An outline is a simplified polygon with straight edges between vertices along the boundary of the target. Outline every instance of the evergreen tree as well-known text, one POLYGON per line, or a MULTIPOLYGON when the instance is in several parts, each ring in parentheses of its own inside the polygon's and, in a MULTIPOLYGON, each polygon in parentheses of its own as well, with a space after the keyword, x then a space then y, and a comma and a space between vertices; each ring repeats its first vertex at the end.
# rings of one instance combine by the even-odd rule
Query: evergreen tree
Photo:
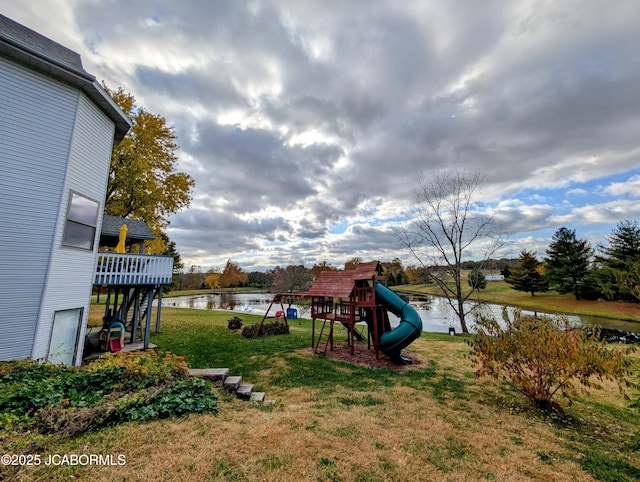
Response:
POLYGON ((594 276, 601 295, 610 300, 629 301, 637 301, 636 292, 633 288, 636 284, 633 274, 633 266, 640 263, 640 227, 636 221, 625 220, 618 223, 610 235, 606 237, 608 245, 598 245, 600 255, 596 257, 597 269, 594 276))
POLYGON ((478 290, 485 289, 487 283, 485 275, 482 271, 478 266, 474 266, 474 267, 469 274, 468 281, 469 285, 471 286, 472 290, 478 290))
POLYGON ((172 283, 168 286, 165 286, 165 291, 170 291, 178 288, 179 278, 180 274, 185 267, 180 254, 177 250, 175 242, 170 240, 168 236, 164 232, 160 232, 160 237, 165 248, 161 255, 172 256, 173 258, 172 283))
POLYGON ((628 264, 640 260, 640 227, 636 221, 625 220, 618 223, 616 227, 610 235, 605 238, 609 244, 608 246, 599 246, 599 250, 603 253, 608 265, 617 269, 623 269, 628 264))
POLYGON ((385 277, 385 284, 388 286, 394 286, 397 284, 396 279, 391 271, 385 277))
POLYGON ((579 301, 586 287, 585 281, 589 271, 592 250, 587 240, 578 240, 574 230, 563 227, 554 233, 551 244, 546 251, 545 265, 545 277, 553 288, 561 294, 572 293, 579 301))
POLYGON ((526 250, 522 250, 520 254, 518 265, 509 270, 509 274, 504 280, 511 285, 515 290, 528 292, 534 297, 536 292, 545 292, 549 290, 549 283, 542 275, 539 270, 542 263, 537 260, 534 252, 530 252, 526 250))

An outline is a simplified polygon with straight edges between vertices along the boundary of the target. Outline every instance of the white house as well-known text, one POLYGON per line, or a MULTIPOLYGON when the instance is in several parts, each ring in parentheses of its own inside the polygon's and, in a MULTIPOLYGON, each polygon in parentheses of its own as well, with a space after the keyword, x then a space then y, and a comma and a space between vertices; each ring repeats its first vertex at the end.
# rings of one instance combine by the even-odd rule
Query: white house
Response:
POLYGON ((85 330, 95 272, 112 147, 124 137, 132 124, 90 73, 84 71, 80 55, 0 14, 0 360, 31 359, 77 364, 81 361, 85 330))

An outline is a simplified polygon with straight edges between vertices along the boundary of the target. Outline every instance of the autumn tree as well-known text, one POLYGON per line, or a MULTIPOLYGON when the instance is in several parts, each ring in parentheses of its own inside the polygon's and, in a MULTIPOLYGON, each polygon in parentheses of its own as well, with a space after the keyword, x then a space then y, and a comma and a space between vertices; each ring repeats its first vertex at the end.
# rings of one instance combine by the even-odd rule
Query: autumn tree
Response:
POLYGON ((155 241, 145 245, 149 253, 161 253, 164 249, 163 243, 167 240, 159 235, 169 224, 167 217, 189 206, 194 185, 194 181, 187 173, 177 171, 178 164, 176 136, 173 127, 169 126, 163 117, 152 113, 137 105, 133 96, 120 88, 114 91, 104 85, 105 89, 122 110, 132 121, 132 126, 129 132, 119 144, 113 148, 105 203, 105 214, 121 217, 144 220, 157 237, 155 241))
POLYGON ((545 266, 545 276, 553 288, 561 294, 571 293, 575 296, 576 300, 580 300, 585 289, 587 276, 589 272, 592 250, 588 241, 576 239, 576 231, 563 227, 554 233, 551 243, 546 251, 545 266))
POLYGON ((237 287, 247 283, 248 279, 247 275, 238 264, 229 259, 226 263, 225 267, 219 278, 219 286, 222 288, 232 287, 237 287))
POLYGON ((205 279, 205 283, 213 290, 217 289, 215 288, 220 288, 220 282, 221 274, 217 272, 214 270, 210 270, 207 274, 205 279))
POLYGON ((326 260, 318 264, 314 264, 314 265, 311 269, 313 276, 316 277, 318 276, 320 272, 327 271, 337 271, 337 268, 328 264, 326 260))
POLYGON ((273 281, 275 291, 279 293, 303 293, 309 290, 312 283, 313 277, 313 272, 302 265, 291 265, 284 268, 277 267, 274 271, 273 281))
POLYGON ((359 257, 353 257, 353 258, 346 262, 345 261, 344 270, 355 270, 359 264, 360 265, 362 263, 362 259, 359 257))
POLYGON ((196 265, 191 265, 189 268, 187 273, 184 273, 179 276, 180 281, 178 289, 198 289, 202 288, 205 281, 205 275, 202 271, 201 267, 196 265))
POLYGON ((405 273, 407 277, 407 282, 413 285, 422 284, 426 284, 430 282, 430 274, 428 269, 424 267, 409 266, 405 269, 405 273))
POLYGON ((429 269, 431 277, 457 316, 463 333, 468 333, 466 317, 475 307, 467 302, 474 292, 464 286, 462 276, 464 257, 469 255, 472 250, 481 270, 484 261, 489 260, 503 242, 503 234, 492 213, 486 212, 476 201, 477 191, 483 178, 479 172, 470 173, 465 171, 452 173, 444 171, 420 175, 415 196, 415 203, 410 213, 410 220, 397 232, 401 241, 422 267, 429 269))
POLYGON ((403 284, 408 284, 408 279, 403 266, 402 262, 399 258, 395 258, 390 262, 380 262, 383 269, 383 274, 385 278, 387 286, 391 286, 403 284))
POLYGON ((541 270, 542 263, 538 261, 534 253, 523 249, 520 254, 518 265, 509 270, 509 274, 505 281, 518 291, 528 292, 534 297, 536 292, 545 292, 549 290, 549 283, 543 276, 541 270))

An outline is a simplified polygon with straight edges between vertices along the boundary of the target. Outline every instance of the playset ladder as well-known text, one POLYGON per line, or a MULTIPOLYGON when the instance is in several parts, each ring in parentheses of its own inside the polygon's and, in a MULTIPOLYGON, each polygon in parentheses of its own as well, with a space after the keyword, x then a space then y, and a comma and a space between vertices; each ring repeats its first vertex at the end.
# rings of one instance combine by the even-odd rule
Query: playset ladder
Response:
POLYGON ((334 319, 324 319, 322 327, 320 333, 318 337, 314 351, 317 355, 320 351, 324 354, 326 354, 327 347, 330 345, 332 351, 333 349, 333 341, 334 319), (324 343, 324 348, 320 347, 324 335, 326 339, 324 343), (329 324, 328 333, 325 333, 325 330, 327 323, 329 324))

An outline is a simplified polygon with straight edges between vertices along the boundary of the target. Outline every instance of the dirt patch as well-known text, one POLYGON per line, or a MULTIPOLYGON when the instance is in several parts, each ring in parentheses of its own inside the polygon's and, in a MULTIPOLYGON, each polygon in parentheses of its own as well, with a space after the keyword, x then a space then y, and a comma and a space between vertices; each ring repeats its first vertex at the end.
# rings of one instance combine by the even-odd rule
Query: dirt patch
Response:
POLYGON ((354 354, 351 353, 351 349, 346 342, 334 342, 334 349, 327 348, 326 353, 314 353, 314 348, 309 347, 305 349, 305 352, 317 356, 325 356, 329 358, 354 364, 374 368, 387 368, 399 371, 405 371, 411 369, 419 368, 423 363, 422 359, 414 353, 408 354, 404 351, 402 354, 413 361, 411 365, 405 365, 394 363, 386 356, 379 352, 377 359, 375 348, 367 349, 367 345, 356 344, 354 347, 354 354))

